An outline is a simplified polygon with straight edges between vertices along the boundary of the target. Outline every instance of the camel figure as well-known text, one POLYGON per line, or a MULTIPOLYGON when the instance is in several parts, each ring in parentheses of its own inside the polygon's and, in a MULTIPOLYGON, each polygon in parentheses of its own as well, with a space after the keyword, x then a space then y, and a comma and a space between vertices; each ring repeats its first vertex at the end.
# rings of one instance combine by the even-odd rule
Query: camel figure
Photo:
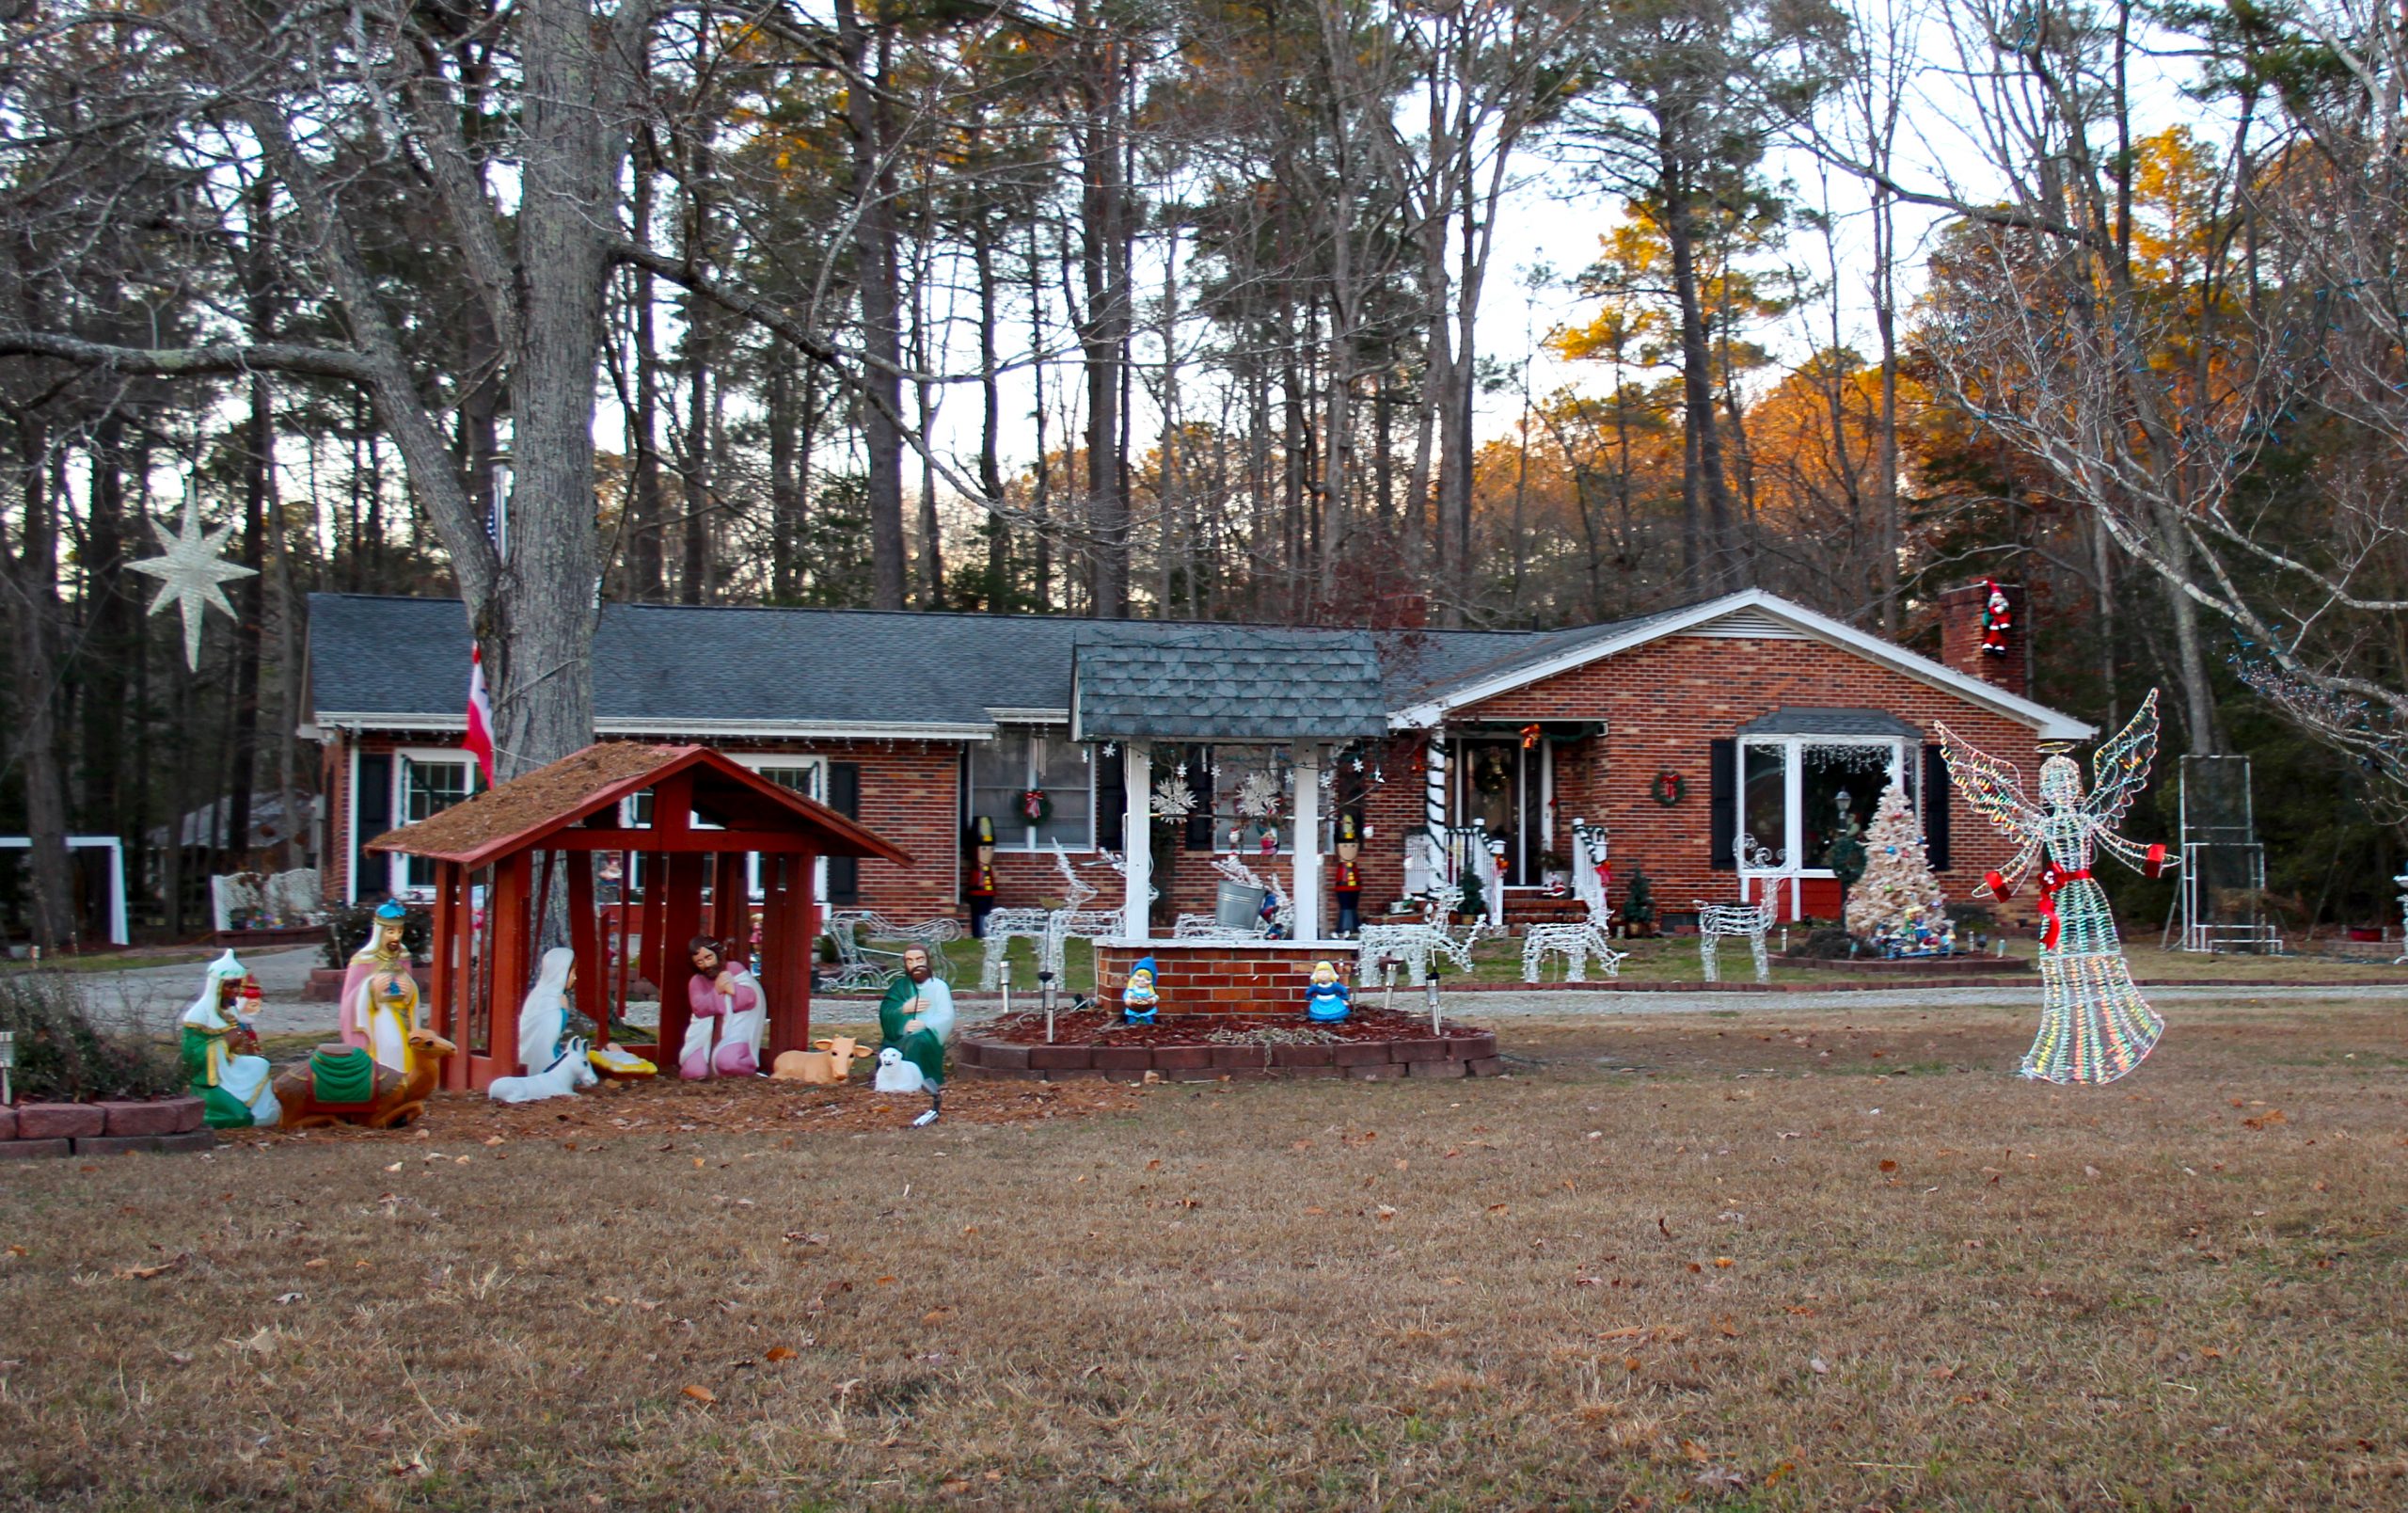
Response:
POLYGON ((408 1032, 410 1072, 405 1075, 375 1063, 365 1048, 337 1043, 322 1044, 307 1061, 289 1067, 276 1078, 275 1088, 282 1111, 281 1127, 293 1130, 324 1127, 344 1122, 387 1130, 409 1123, 422 1114, 426 1098, 437 1083, 442 1060, 457 1053, 455 1044, 427 1029, 415 1027, 408 1032))

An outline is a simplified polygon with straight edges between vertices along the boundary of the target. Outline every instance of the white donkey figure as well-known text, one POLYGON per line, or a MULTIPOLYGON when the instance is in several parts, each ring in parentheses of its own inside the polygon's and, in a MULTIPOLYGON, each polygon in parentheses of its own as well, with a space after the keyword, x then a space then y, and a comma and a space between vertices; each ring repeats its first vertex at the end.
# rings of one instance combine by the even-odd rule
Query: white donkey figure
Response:
POLYGON ((587 1043, 583 1038, 571 1038, 552 1062, 537 1074, 497 1078, 488 1088, 488 1097, 495 1102, 516 1104, 573 1095, 579 1090, 596 1085, 599 1076, 589 1060, 587 1043))

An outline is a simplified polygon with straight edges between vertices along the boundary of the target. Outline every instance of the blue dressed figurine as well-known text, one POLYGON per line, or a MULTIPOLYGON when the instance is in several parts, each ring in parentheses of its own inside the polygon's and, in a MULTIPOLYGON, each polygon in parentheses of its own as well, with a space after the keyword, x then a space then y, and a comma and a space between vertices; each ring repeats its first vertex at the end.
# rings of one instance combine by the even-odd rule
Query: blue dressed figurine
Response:
POLYGON ((1334 964, 1328 960, 1315 963, 1307 993, 1307 1014, 1312 1023, 1339 1023, 1348 1019, 1351 1012, 1351 995, 1347 985, 1339 979, 1334 964))
POLYGON ((1155 986, 1156 968, 1154 957, 1143 958, 1133 967, 1121 996, 1123 1023, 1134 1025, 1153 1025, 1160 1006, 1155 986))

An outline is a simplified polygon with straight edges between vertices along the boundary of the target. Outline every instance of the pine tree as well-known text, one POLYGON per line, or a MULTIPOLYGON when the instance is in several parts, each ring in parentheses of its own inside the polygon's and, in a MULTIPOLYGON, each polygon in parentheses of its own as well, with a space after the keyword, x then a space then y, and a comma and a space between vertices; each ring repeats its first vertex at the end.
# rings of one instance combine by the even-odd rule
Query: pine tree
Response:
POLYGON ((1918 820, 1901 783, 1893 779, 1883 793, 1865 842, 1864 873, 1847 896, 1844 919, 1850 933, 1880 946, 1907 949, 1938 948, 1948 930, 1941 888, 1927 860, 1918 820), (1918 931, 1930 937, 1918 948, 1918 931))

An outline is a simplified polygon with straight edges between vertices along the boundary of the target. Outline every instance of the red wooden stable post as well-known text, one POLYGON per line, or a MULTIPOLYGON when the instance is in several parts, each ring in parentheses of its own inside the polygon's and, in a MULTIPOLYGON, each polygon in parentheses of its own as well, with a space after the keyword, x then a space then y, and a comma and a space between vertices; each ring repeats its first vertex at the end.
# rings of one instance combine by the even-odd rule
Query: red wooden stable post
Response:
POLYGON ((655 1062, 670 1075, 689 1021, 689 940, 710 933, 738 961, 752 951, 755 906, 747 884, 748 857, 760 857, 759 975, 769 1007, 764 1058, 808 1043, 810 967, 818 924, 811 883, 821 854, 874 856, 909 866, 910 856, 848 818, 763 778, 708 747, 602 743, 488 790, 420 823, 377 836, 365 849, 425 856, 436 863, 434 966, 428 1001, 430 1026, 460 1047, 444 1072, 447 1088, 469 1091, 517 1072, 517 1012, 535 973, 548 900, 563 900, 577 968, 576 1004, 596 1021, 603 1041, 611 1016, 624 1011, 631 965, 660 991, 660 1017, 655 1062), (610 904, 620 923, 617 970, 608 956, 611 933, 597 916, 593 868, 603 852, 642 860, 623 872, 631 885, 641 879, 641 902, 610 904), (651 825, 621 824, 622 801, 649 788, 654 796, 651 825), (485 890, 481 927, 475 891, 482 877, 485 890))

